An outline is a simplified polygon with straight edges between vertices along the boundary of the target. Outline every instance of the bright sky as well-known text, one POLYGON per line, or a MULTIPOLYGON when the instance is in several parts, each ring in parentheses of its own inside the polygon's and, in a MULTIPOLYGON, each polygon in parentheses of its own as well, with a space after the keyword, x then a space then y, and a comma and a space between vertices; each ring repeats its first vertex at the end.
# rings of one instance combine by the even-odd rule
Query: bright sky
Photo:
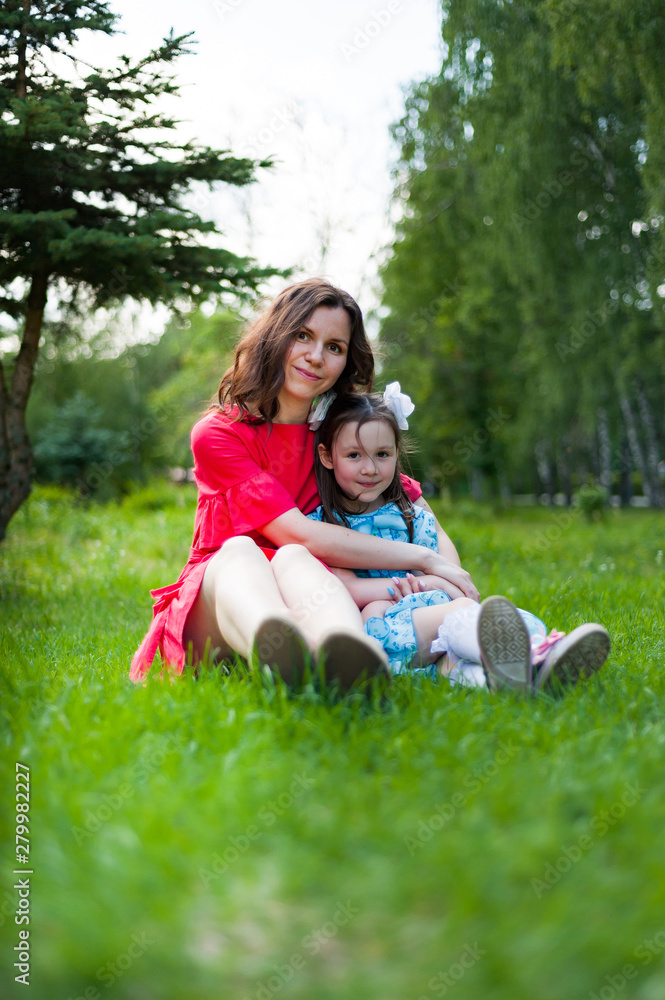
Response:
POLYGON ((272 156, 277 161, 273 170, 260 172, 259 182, 246 189, 227 188, 196 203, 203 218, 213 218, 225 235, 224 245, 238 253, 249 253, 263 265, 300 266, 302 277, 323 274, 356 296, 365 312, 377 303, 376 269, 384 247, 390 240, 389 202, 392 188, 391 169, 397 155, 389 136, 389 125, 403 113, 403 86, 437 72, 440 66, 439 0, 190 0, 111 0, 124 35, 101 43, 87 40, 82 56, 109 63, 115 53, 146 54, 173 28, 178 35, 194 31, 196 54, 181 60, 178 74, 182 95, 173 108, 187 134, 206 144, 257 158, 272 156))

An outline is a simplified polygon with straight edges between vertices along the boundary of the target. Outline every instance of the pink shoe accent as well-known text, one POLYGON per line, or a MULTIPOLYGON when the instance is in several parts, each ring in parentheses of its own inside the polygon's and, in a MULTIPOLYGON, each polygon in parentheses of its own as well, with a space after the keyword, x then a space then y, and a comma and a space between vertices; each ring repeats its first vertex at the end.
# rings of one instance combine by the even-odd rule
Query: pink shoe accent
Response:
MULTIPOLYGON (((588 678, 600 669, 608 656, 611 644, 609 635, 603 627, 595 623, 587 623, 576 628, 564 637, 554 641, 535 677, 534 684, 535 692, 545 689, 558 690, 562 685, 575 684, 580 680, 588 678)), ((554 636, 549 636, 543 642, 548 643, 554 636)))
POLYGON ((532 666, 538 666, 543 663, 550 649, 558 642, 565 637, 566 633, 553 629, 548 636, 540 640, 538 636, 531 636, 531 644, 532 666))

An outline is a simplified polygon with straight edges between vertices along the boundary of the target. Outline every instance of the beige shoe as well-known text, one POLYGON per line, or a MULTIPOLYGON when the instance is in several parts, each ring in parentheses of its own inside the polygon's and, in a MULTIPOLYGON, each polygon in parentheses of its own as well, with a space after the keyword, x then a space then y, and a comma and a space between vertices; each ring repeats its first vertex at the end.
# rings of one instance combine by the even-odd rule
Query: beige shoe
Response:
POLYGON ((387 656, 378 642, 362 632, 332 632, 321 642, 318 652, 323 662, 326 682, 338 681, 341 690, 346 691, 357 681, 363 678, 369 679, 378 676, 390 678, 387 656))
POLYGON ((253 650, 261 664, 265 664, 278 673, 285 683, 290 684, 302 679, 310 654, 306 641, 295 624, 278 616, 274 616, 261 623, 254 638, 253 650))

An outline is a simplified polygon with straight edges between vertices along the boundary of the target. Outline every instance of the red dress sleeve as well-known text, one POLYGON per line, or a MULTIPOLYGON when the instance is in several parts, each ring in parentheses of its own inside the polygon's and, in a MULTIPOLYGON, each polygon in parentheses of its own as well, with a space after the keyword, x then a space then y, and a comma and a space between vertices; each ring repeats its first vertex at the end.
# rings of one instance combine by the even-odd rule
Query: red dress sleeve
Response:
POLYGON ((199 548, 217 548, 225 538, 254 531, 298 505, 285 487, 259 464, 259 455, 251 426, 222 417, 215 419, 203 419, 193 428, 191 442, 195 463, 194 473, 201 496, 208 499, 195 543, 199 548))
POLYGON ((422 496, 422 490, 420 484, 415 480, 402 473, 401 476, 401 482, 410 501, 413 502, 422 496))

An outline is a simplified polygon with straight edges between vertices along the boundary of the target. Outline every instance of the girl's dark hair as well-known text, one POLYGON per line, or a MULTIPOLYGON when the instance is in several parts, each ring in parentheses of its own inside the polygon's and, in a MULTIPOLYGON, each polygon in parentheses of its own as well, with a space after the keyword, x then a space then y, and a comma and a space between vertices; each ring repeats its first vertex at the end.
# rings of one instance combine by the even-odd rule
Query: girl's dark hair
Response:
POLYGON ((233 363, 221 378, 218 394, 219 407, 225 409, 237 406, 240 418, 259 414, 264 421, 272 421, 278 412, 278 395, 284 383, 284 363, 286 355, 296 336, 317 307, 344 308, 349 316, 351 329, 346 365, 335 386, 336 391, 346 393, 366 388, 371 390, 374 374, 374 358, 364 327, 362 312, 352 296, 323 279, 313 278, 287 287, 273 301, 267 310, 250 325, 237 345, 233 363))
POLYGON ((319 458, 319 443, 332 457, 333 447, 341 428, 348 423, 358 423, 358 435, 361 426, 371 421, 381 420, 387 422, 394 432, 397 452, 397 461, 393 480, 383 493, 385 503, 394 502, 401 512, 407 528, 409 541, 413 541, 414 509, 402 485, 400 459, 401 433, 395 415, 379 394, 338 394, 330 406, 315 438, 315 474, 325 521, 350 527, 347 515, 357 513, 349 504, 350 499, 337 483, 333 469, 326 468, 319 458))

